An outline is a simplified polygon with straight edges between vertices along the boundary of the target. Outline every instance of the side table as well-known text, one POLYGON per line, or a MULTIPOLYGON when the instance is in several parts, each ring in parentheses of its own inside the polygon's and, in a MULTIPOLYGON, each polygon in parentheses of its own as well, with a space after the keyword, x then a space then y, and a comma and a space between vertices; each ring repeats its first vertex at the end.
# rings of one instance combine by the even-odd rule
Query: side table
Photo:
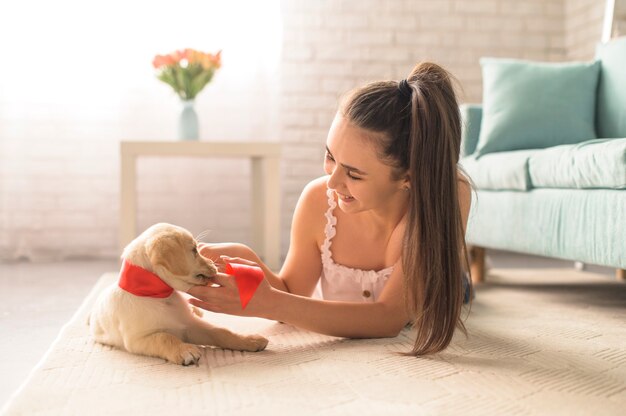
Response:
POLYGON ((120 146, 121 160, 120 222, 119 237, 121 248, 125 247, 137 234, 137 200, 136 183, 137 179, 136 160, 141 156, 178 157, 242 157, 251 159, 252 225, 252 236, 253 246, 266 264, 273 270, 278 270, 280 266, 280 161, 281 146, 279 143, 265 142, 218 142, 148 141, 122 141, 120 146))

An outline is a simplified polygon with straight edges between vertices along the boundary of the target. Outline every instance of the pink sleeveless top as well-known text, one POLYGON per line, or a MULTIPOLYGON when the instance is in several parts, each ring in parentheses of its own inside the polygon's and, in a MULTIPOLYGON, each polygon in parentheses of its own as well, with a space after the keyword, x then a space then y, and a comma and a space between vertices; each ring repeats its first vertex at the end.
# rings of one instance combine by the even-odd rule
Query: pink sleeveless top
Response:
POLYGON ((338 219, 332 214, 337 205, 334 196, 334 191, 327 189, 329 207, 325 215, 327 220, 325 228, 325 239, 321 248, 322 270, 320 279, 312 297, 329 300, 360 302, 375 302, 393 270, 393 265, 379 271, 356 269, 335 263, 332 257, 331 247, 332 239, 336 233, 335 225, 338 219))

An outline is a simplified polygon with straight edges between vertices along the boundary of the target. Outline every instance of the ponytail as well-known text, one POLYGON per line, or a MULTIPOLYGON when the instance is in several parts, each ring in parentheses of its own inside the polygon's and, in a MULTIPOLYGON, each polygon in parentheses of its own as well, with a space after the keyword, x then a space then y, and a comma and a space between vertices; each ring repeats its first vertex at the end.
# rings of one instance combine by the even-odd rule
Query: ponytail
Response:
POLYGON ((463 259, 468 270, 465 242, 458 195, 458 162, 460 151, 461 127, 460 114, 450 75, 446 70, 433 63, 419 63, 406 80, 371 83, 353 92, 342 104, 341 111, 346 118, 359 127, 383 134, 378 147, 381 159, 393 167, 393 179, 398 180, 409 177, 410 193, 402 256, 406 307, 418 332, 410 355, 423 355, 441 351, 448 346, 457 327, 466 333, 461 314, 464 291, 463 280, 464 276, 463 259))

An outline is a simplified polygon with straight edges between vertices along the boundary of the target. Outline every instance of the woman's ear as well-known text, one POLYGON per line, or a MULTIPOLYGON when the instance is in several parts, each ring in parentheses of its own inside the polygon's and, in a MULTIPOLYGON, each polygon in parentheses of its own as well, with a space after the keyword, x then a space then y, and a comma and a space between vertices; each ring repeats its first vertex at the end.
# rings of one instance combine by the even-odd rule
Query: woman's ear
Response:
POLYGON ((410 178, 409 174, 405 175, 401 182, 401 188, 405 191, 410 191, 411 187, 410 178))

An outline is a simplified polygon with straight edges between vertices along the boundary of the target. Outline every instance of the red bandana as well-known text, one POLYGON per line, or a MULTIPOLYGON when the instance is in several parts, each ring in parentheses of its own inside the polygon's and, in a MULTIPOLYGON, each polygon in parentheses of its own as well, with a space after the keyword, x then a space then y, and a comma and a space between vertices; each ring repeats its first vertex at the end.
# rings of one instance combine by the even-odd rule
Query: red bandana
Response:
POLYGON ((168 298, 175 290, 168 285, 157 275, 147 270, 132 264, 124 259, 118 284, 120 288, 134 295, 143 297, 164 298, 168 298))
POLYGON ((264 274, 262 269, 258 267, 241 264, 234 264, 226 263, 226 273, 235 277, 235 279, 239 292, 242 309, 245 309, 248 303, 253 296, 259 285, 264 278, 264 274))

